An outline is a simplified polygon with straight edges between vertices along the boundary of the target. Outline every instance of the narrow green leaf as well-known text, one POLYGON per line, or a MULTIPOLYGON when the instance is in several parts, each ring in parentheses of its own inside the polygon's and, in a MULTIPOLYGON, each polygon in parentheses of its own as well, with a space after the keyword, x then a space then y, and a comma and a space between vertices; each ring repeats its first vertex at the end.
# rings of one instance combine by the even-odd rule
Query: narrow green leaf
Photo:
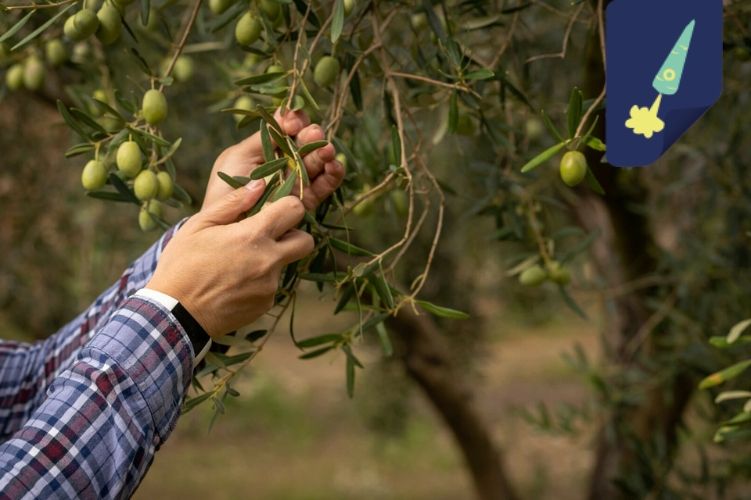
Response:
POLYGON ((132 202, 131 198, 119 192, 105 191, 90 191, 85 194, 92 198, 100 199, 108 201, 117 202, 125 202, 130 203, 132 202))
POLYGON ((402 162, 402 153, 401 149, 402 143, 398 131, 396 127, 392 125, 391 130, 391 139, 394 161, 394 165, 401 168, 402 162))
POLYGON ((250 177, 252 179, 260 179, 272 174, 280 170, 286 166, 289 158, 284 157, 273 160, 267 162, 259 166, 251 172, 250 177))
POLYGON ((588 168, 586 176, 585 181, 588 187, 598 194, 602 196, 606 194, 604 189, 599 182, 590 168, 588 168))
POLYGON ((344 21, 344 13, 343 0, 335 0, 333 16, 331 27, 331 40, 332 44, 336 44, 342 32, 344 21))
POLYGON ((269 128, 269 132, 275 143, 287 156, 292 156, 293 154, 286 139, 283 135, 278 133, 274 128, 269 128))
POLYGON ((334 248, 350 255, 359 256, 372 256, 373 253, 369 251, 340 239, 339 239, 330 236, 329 241, 330 245, 334 248))
POLYGON ((314 347, 325 344, 337 342, 341 340, 341 335, 337 333, 332 334, 325 334, 301 340, 297 345, 298 347, 303 348, 307 348, 314 347))
POLYGON ((14 25, 0 37, 0 43, 1 43, 10 38, 24 26, 36 11, 36 9, 32 10, 22 18, 14 25))
POLYGON ((213 393, 209 392, 206 392, 197 396, 186 399, 182 406, 181 411, 184 414, 190 411, 211 397, 213 393))
POLYGON ((52 17, 20 41, 13 46, 10 50, 14 51, 22 47, 35 38, 44 31, 58 19, 77 4, 73 3, 58 12, 52 17))
POLYGON ((384 304, 389 310, 393 309, 395 305, 393 296, 389 287, 381 271, 370 275, 368 279, 378 295, 384 304))
POLYGON ((569 138, 573 138, 576 132, 577 127, 578 127, 582 117, 582 103, 583 99, 582 92, 575 86, 571 93, 569 101, 567 115, 569 138))
POLYGON ((746 399, 751 398, 751 391, 744 391, 741 390, 737 391, 726 391, 719 394, 715 399, 715 403, 719 403, 730 400, 741 399, 746 399))
POLYGON ((114 173, 110 173, 109 178, 110 184, 114 186, 117 190, 120 193, 131 202, 139 206, 142 203, 138 199, 123 181, 114 173))
POLYGON ((244 186, 244 184, 233 177, 223 172, 220 171, 216 173, 220 178, 233 188, 237 189, 244 186))
POLYGON ((82 143, 73 146, 65 152, 65 157, 68 158, 72 157, 94 150, 95 148, 94 144, 90 143, 82 143))
POLYGON ((355 375, 355 366, 353 358, 347 355, 345 368, 346 376, 346 384, 347 394, 351 399, 354 395, 355 375))
POLYGON ((274 117, 263 106, 259 105, 256 108, 256 110, 261 117, 266 121, 271 128, 272 131, 276 131, 280 135, 284 133, 281 127, 274 117))
POLYGON ((699 389, 703 390, 709 388, 719 385, 740 375, 751 365, 751 360, 745 360, 718 372, 712 374, 703 379, 699 385, 699 389))
POLYGON ((385 356, 389 357, 393 355, 393 346, 391 342, 386 328, 382 321, 376 325, 376 331, 379 337, 383 351, 385 356))
POLYGON ((483 80, 490 79, 495 77, 495 73, 488 69, 483 68, 479 70, 473 71, 464 75, 464 79, 472 81, 475 80, 483 80))
POLYGON ((299 79, 300 87, 299 87, 303 97, 307 103, 317 111, 320 111, 320 107, 310 92, 304 79, 299 79))
POLYGON ((737 341, 748 327, 751 326, 751 318, 745 320, 740 322, 732 327, 729 332, 727 336, 727 343, 731 344, 737 341))
POLYGON ((562 142, 551 147, 541 153, 529 161, 522 167, 521 172, 524 173, 528 172, 536 168, 546 162, 552 158, 562 150, 567 145, 566 142, 562 142))
POLYGON ((62 101, 58 99, 57 102, 57 107, 59 112, 68 126, 74 130, 80 137, 86 138, 88 135, 81 124, 72 116, 67 107, 62 101))
POLYGON ((250 217, 256 214, 260 211, 272 194, 278 185, 281 176, 277 173, 267 183, 264 193, 257 203, 251 208, 247 214, 247 217, 250 217))
POLYGON ((311 351, 307 352, 299 356, 299 359, 305 360, 314 358, 322 355, 334 349, 335 347, 334 345, 330 345, 311 351))
POLYGON ((269 128, 266 123, 262 122, 261 124, 260 131, 263 152, 265 161, 268 162, 274 160, 275 156, 274 153, 274 149, 269 132, 269 128))
POLYGON ((271 199, 272 201, 276 201, 286 196, 290 195, 293 189, 297 179, 297 176, 293 175, 289 175, 282 185, 275 191, 271 199))
POLYGON ((165 162, 173 156, 179 148, 182 142, 182 138, 177 138, 172 144, 169 148, 162 156, 159 161, 163 163, 165 162))
POLYGON ((540 115, 542 118, 545 125, 548 129, 551 134, 560 142, 566 142, 562 135, 544 110, 540 110, 540 115))
POLYGON ((586 141, 586 145, 590 148, 594 150, 602 152, 606 152, 607 148, 605 143, 599 139, 595 137, 591 137, 586 141))
POLYGON ((422 300, 417 300, 416 303, 428 312, 437 316, 442 317, 454 319, 467 319, 470 317, 467 313, 457 310, 441 306, 436 305, 430 302, 422 300))
POLYGON ((305 144, 299 148, 298 153, 301 157, 303 157, 308 154, 329 144, 328 140, 321 140, 305 144))

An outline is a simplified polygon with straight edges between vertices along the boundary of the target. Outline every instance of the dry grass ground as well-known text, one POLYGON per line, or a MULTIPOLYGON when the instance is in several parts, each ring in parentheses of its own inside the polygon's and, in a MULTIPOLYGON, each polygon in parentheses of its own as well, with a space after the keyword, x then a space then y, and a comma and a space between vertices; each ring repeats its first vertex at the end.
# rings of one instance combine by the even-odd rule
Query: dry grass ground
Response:
MULTIPOLYGON (((158 456, 135 498, 290 499, 452 499, 471 498, 471 486, 453 441, 416 389, 409 393, 412 411, 404 431, 395 437, 374 433, 367 425, 366 411, 369 399, 381 397, 391 387, 376 378, 378 371, 372 368, 359 379, 354 401, 346 397, 343 384, 343 360, 337 356, 309 361, 297 360, 299 353, 284 332, 277 332, 237 388, 242 393, 209 433, 207 429, 208 413, 200 409, 182 418, 175 432, 158 456)), ((579 438, 555 436, 536 430, 519 415, 519 408, 532 407, 540 400, 552 405, 582 402, 587 392, 574 372, 562 360, 561 353, 579 342, 590 353, 596 349, 594 325, 566 317, 565 323, 536 328, 503 326, 507 334, 492 341, 481 364, 478 401, 506 452, 511 475, 521 484, 526 498, 581 499, 589 464, 588 433, 579 438)), ((313 318, 304 336, 327 329, 333 319, 314 313, 315 301, 304 302, 297 318, 313 318)), ((365 354, 364 359, 373 361, 378 357, 365 354)))

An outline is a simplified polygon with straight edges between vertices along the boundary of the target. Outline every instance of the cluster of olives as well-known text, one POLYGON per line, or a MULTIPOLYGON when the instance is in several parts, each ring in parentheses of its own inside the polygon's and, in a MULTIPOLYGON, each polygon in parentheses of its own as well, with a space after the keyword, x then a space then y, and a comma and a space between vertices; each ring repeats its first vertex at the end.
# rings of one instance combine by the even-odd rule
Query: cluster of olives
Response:
POLYGON ((98 0, 86 0, 79 11, 67 18, 63 26, 63 34, 70 40, 79 42, 85 40, 94 35, 104 44, 112 44, 120 38, 122 29, 122 14, 126 6, 133 2, 133 0, 110 0, 100 5, 98 0))
MULTIPOLYGON (((157 224, 153 216, 161 217, 162 211, 162 206, 161 202, 172 197, 174 190, 174 182, 170 174, 165 171, 156 171, 150 167, 144 168, 144 156, 138 143, 130 139, 120 143, 115 156, 116 175, 126 181, 132 181, 133 193, 143 203, 139 213, 139 225, 145 231, 154 229, 157 224)), ((110 169, 104 160, 96 158, 87 163, 82 171, 81 181, 84 188, 90 191, 100 189, 106 184, 110 169)))
POLYGON ((528 268, 521 273, 519 277, 519 283, 524 286, 535 287, 539 286, 548 281, 561 285, 567 285, 571 280, 571 274, 569 269, 557 261, 549 261, 544 268, 542 265, 535 265, 528 268))

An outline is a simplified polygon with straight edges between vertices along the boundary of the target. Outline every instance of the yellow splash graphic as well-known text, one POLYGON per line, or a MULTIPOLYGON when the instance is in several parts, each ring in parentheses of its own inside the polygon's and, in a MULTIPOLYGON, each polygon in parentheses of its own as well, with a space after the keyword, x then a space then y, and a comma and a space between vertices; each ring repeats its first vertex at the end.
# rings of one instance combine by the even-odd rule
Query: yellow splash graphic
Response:
POLYGON ((625 122, 626 127, 633 130, 635 135, 642 135, 648 139, 652 138, 654 134, 662 131, 665 127, 665 123, 658 115, 662 99, 662 94, 658 94, 658 96, 650 108, 633 105, 630 111, 630 118, 625 122))

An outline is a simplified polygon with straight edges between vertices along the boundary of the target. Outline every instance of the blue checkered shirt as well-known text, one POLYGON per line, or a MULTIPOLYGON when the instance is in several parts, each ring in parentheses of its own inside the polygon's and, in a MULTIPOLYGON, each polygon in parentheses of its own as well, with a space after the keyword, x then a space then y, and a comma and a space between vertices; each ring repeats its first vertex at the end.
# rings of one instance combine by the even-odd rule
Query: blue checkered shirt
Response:
POLYGON ((134 492, 151 463, 155 452, 170 434, 179 415, 180 405, 191 378, 194 352, 185 332, 171 313, 156 302, 130 295, 145 286, 154 271, 159 256, 177 228, 173 228, 132 264, 112 286, 97 298, 87 310, 45 341, 33 344, 0 341, 0 493, 0 499, 53 498, 127 498, 134 492))

